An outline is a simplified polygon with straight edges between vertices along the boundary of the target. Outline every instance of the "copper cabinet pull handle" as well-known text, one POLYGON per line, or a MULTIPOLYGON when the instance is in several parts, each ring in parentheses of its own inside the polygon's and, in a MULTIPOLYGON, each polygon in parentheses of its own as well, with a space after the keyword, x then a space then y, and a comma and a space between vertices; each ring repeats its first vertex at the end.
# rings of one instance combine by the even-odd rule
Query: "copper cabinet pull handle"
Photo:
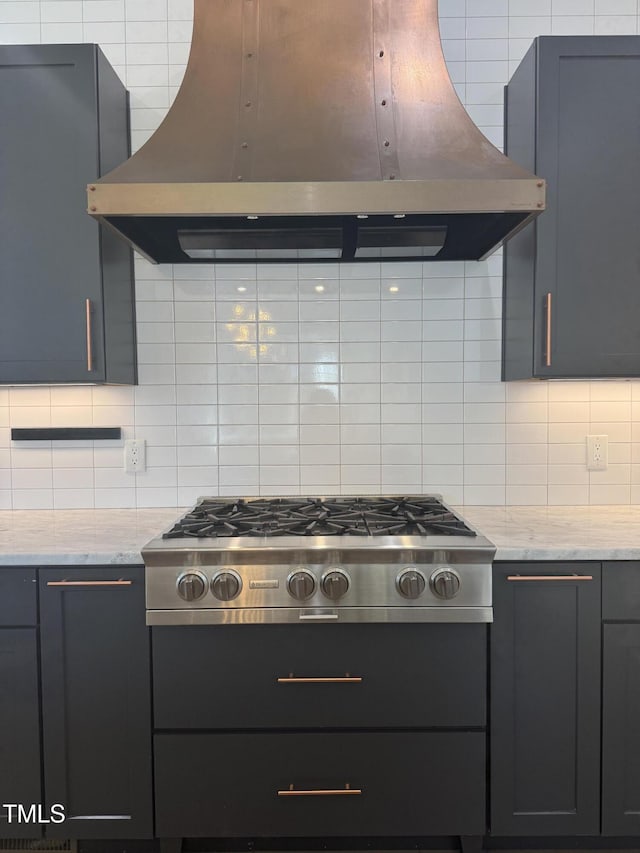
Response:
POLYGON ((322 683, 361 683, 364 679, 361 677, 354 677, 347 675, 343 677, 294 677, 292 673, 287 677, 281 677, 277 679, 277 683, 284 684, 322 683))
POLYGON ((291 784, 288 789, 278 790, 278 796, 287 796, 291 797, 300 796, 337 796, 358 795, 362 795, 362 789, 351 788, 348 784, 342 789, 325 789, 295 790, 291 784))
POLYGON ((92 339, 91 316, 91 300, 87 298, 85 302, 86 320, 86 337, 87 359, 87 372, 93 372, 93 352, 92 339))
POLYGON ((507 581, 589 581, 593 580, 593 576, 589 575, 516 575, 507 577, 507 581))
POLYGON ((132 580, 118 579, 120 580, 102 581, 71 581, 67 580, 46 582, 48 587, 93 587, 116 586, 128 586, 132 585, 132 580))
POLYGON ((551 354, 551 344, 552 322, 552 294, 547 292, 545 301, 546 319, 546 334, 545 357, 545 366, 550 367, 552 363, 551 354))

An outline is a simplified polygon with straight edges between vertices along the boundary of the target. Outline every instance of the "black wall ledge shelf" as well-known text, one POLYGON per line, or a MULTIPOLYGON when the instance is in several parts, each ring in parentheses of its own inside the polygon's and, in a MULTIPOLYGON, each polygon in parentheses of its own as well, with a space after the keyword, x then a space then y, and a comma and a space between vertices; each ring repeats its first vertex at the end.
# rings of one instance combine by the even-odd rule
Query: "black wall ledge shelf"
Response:
POLYGON ((122 438, 122 431, 120 427, 86 427, 74 428, 11 428, 11 441, 40 441, 45 440, 58 441, 81 440, 117 440, 122 438))

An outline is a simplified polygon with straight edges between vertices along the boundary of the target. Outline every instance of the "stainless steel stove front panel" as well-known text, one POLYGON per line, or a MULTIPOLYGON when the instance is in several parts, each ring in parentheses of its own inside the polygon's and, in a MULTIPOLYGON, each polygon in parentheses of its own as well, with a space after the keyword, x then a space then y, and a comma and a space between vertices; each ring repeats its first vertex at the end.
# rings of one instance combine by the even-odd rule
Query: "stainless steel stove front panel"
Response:
MULTIPOLYGON (((184 571, 195 568, 207 578, 209 585, 222 565, 214 560, 207 562, 205 552, 198 552, 199 560, 186 565, 181 559, 172 565, 147 565, 146 604, 148 610, 204 610, 233 611, 243 609, 301 607, 306 608, 331 608, 400 607, 406 609, 432 607, 442 608, 491 607, 491 563, 485 554, 485 563, 468 563, 450 560, 435 561, 433 552, 424 552, 422 561, 402 561, 393 564, 372 562, 352 564, 332 559, 334 555, 327 553, 320 562, 317 554, 311 555, 313 560, 291 561, 268 565, 234 563, 233 568, 242 580, 242 588, 237 597, 227 602, 216 599, 210 588, 201 599, 185 602, 176 592, 177 580, 184 571), (428 583, 431 574, 439 568, 454 565, 461 582, 459 593, 452 600, 444 600, 432 593, 428 583), (415 600, 405 598, 396 588, 396 579, 403 568, 419 568, 428 582, 423 594, 415 600), (301 567, 313 574, 316 584, 314 594, 302 602, 297 602, 288 592, 287 581, 292 572, 301 567), (350 578, 349 590, 338 601, 331 601, 321 590, 320 585, 323 575, 332 568, 341 568, 350 578)), ((369 561, 376 557, 375 550, 369 550, 369 561)))
POLYGON ((147 611, 146 624, 153 626, 179 626, 255 624, 390 623, 492 623, 492 607, 417 607, 409 608, 404 607, 381 607, 265 608, 230 609, 154 610, 147 611))

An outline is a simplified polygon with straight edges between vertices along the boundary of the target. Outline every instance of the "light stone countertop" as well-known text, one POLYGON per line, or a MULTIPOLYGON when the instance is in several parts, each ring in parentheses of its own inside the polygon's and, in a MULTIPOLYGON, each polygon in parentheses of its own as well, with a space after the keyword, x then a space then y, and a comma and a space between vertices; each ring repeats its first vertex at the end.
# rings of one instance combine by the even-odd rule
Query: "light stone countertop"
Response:
MULTIPOLYGON (((141 564, 140 548, 167 528, 185 511, 182 507, 157 509, 140 509, 0 511, 0 566, 13 566, 141 564)), ((640 560, 640 505, 624 506, 563 507, 488 507, 468 506, 456 508, 470 524, 497 546, 496 560, 640 560)))
POLYGON ((142 565, 140 550, 143 545, 169 527, 185 511, 179 508, 156 509, 23 510, 0 511, 0 566, 91 565, 142 565))
POLYGON ((570 507, 482 507, 474 506, 456 507, 468 522, 497 546, 496 560, 621 560, 640 560, 640 505, 614 505, 610 506, 570 507))

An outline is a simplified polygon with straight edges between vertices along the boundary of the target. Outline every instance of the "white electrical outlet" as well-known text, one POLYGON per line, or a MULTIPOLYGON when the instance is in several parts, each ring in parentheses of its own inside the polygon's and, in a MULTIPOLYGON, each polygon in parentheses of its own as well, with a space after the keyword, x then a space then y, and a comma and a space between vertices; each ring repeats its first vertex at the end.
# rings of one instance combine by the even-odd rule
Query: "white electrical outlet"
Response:
POLYGON ((136 440, 125 440, 124 451, 124 468, 127 473, 137 473, 146 471, 146 443, 144 439, 136 440))
POLYGON ((606 470, 608 466, 608 435, 587 435, 587 469, 595 471, 602 470, 606 470))

